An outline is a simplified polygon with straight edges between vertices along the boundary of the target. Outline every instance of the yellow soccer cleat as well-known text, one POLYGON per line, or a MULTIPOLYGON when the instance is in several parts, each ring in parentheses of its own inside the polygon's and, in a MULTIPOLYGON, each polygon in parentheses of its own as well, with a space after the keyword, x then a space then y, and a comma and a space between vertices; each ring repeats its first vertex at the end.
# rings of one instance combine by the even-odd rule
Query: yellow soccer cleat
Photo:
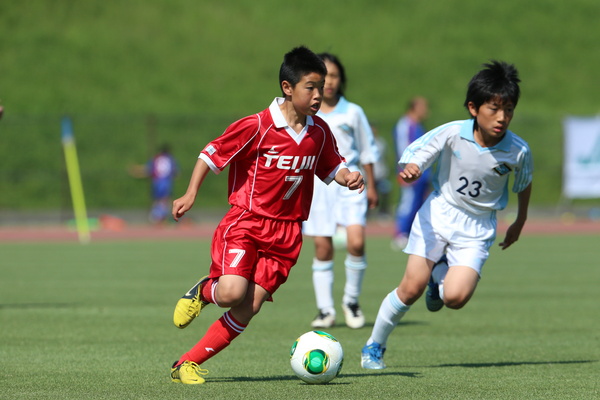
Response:
POLYGON ((181 365, 175 366, 177 360, 173 365, 171 372, 171 377, 173 382, 187 384, 203 384, 205 380, 202 375, 208 375, 208 370, 200 368, 200 366, 194 362, 190 361, 184 361, 181 365))
POLYGON ((192 322, 195 317, 197 317, 204 307, 209 303, 201 301, 201 292, 203 284, 208 281, 208 276, 205 276, 198 281, 186 294, 179 299, 175 307, 173 319, 174 323, 178 328, 182 329, 188 326, 192 322))

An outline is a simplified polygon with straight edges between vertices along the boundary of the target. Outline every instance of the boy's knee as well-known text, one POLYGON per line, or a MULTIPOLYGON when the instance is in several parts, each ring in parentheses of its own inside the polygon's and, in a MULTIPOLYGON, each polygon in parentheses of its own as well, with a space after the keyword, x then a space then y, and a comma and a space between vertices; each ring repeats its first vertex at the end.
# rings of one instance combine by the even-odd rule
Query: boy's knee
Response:
POLYGON ((248 283, 246 279, 240 276, 227 275, 229 276, 224 276, 219 279, 219 283, 216 287, 216 291, 215 295, 217 303, 222 307, 234 307, 240 304, 244 301, 248 287, 248 283))
POLYGON ((456 310, 463 308, 466 305, 470 298, 471 297, 467 295, 447 296, 444 293, 444 305, 448 308, 456 310))
POLYGON ((456 310, 463 308, 466 303, 466 302, 447 301, 444 301, 444 305, 448 308, 456 310))
POLYGON ((228 292, 220 291, 218 294, 218 304, 222 307, 234 307, 242 303, 245 296, 234 292, 228 292))
POLYGON ((421 296, 425 290, 425 286, 421 287, 420 285, 401 285, 400 289, 398 294, 400 299, 403 303, 407 305, 411 305, 415 303, 421 296))
POLYGON ((353 256, 360 257, 364 256, 365 252, 365 243, 362 237, 349 237, 347 241, 347 252, 353 256))
POLYGON ((246 290, 243 288, 232 286, 219 285, 217 288, 217 291, 216 295, 219 306, 224 307, 234 307, 242 303, 246 295, 246 290))

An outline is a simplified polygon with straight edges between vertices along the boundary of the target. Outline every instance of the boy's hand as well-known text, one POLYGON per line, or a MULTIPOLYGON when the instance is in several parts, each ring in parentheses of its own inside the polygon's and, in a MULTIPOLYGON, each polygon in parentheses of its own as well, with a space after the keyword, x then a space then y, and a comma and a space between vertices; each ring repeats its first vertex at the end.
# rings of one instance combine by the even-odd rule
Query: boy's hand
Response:
POLYGON ((503 250, 507 248, 518 240, 524 224, 516 222, 508 227, 505 238, 499 245, 503 250))
POLYGON ((367 186, 367 196, 368 206, 371 210, 372 209, 376 208, 379 203, 379 197, 374 184, 372 184, 367 186))
POLYGON ((361 194, 364 189, 364 181, 362 176, 360 172, 359 171, 355 171, 353 172, 349 172, 349 173, 345 175, 346 186, 351 190, 358 190, 361 194))
POLYGON ((185 195, 173 201, 172 214, 174 220, 177 221, 190 209, 191 209, 193 205, 195 200, 195 196, 185 195))
POLYGON ((407 164, 403 171, 399 172, 399 177, 407 183, 411 183, 417 180, 421 175, 422 174, 420 169, 417 165, 413 163, 408 163, 410 164, 407 164))

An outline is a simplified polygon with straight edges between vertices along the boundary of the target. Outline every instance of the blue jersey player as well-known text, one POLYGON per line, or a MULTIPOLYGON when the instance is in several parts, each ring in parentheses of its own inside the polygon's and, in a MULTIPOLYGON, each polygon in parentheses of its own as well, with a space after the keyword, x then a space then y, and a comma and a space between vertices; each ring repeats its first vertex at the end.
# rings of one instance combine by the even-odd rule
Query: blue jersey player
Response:
POLYGON ((468 302, 475 290, 496 234, 496 211, 505 208, 508 200, 509 176, 514 175, 512 189, 518 195, 518 208, 516 220, 509 227, 499 247, 506 249, 518 240, 526 219, 532 184, 532 160, 529 147, 525 141, 508 129, 520 94, 518 73, 514 66, 503 62, 491 61, 470 80, 464 105, 472 118, 467 120, 451 122, 434 129, 411 144, 404 152, 399 163, 401 170, 399 177, 408 182, 418 179, 427 168, 437 162, 433 177, 434 190, 416 215, 405 251, 408 259, 404 276, 398 287, 388 294, 382 302, 370 337, 362 350, 361 364, 364 369, 385 369, 383 356, 388 338, 398 322, 428 287, 425 304, 430 311, 436 311, 445 306, 452 309, 460 309, 468 302))
POLYGON ((150 220, 155 223, 160 223, 165 221, 170 214, 171 198, 175 179, 178 173, 178 167, 176 162, 170 151, 170 147, 165 144, 161 148, 158 154, 146 164, 146 170, 147 174, 152 180, 152 198, 153 202, 150 214, 150 220))
MULTIPOLYGON (((416 214, 428 196, 430 189, 430 183, 429 170, 424 170, 420 178, 409 184, 398 178, 401 188, 400 200, 396 212, 396 221, 394 237, 392 243, 392 249, 403 250, 406 246, 411 227, 416 214)), ((396 157, 396 161, 399 161, 405 149, 413 142, 422 136, 426 132, 421 122, 428 116, 428 101, 423 97, 414 97, 409 103, 406 113, 399 119, 394 128, 392 134, 395 147, 396 157)))

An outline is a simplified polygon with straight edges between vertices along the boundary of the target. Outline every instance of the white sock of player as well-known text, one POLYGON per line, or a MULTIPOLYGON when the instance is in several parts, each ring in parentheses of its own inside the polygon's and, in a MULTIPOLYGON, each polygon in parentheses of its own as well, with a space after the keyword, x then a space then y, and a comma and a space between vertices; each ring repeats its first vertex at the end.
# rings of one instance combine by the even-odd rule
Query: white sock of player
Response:
POLYGON ((333 260, 321 261, 315 258, 312 265, 313 273, 313 282, 316 298, 317 308, 323 312, 335 315, 335 313, 333 294, 334 270, 333 271, 334 262, 333 260))
POLYGON ((387 295, 382 302, 375 321, 371 335, 367 342, 367 346, 374 342, 378 343, 385 348, 389 336, 397 324, 410 308, 410 306, 405 305, 398 297, 395 289, 387 295))
POLYGON ((358 299, 361 292, 364 274, 367 267, 366 258, 365 256, 354 256, 347 254, 345 261, 346 283, 345 282, 343 301, 344 304, 351 304, 358 303, 358 299))
POLYGON ((438 284, 440 297, 442 300, 444 299, 443 294, 443 283, 446 275, 449 269, 447 262, 443 261, 436 264, 432 272, 432 277, 434 282, 438 284))

